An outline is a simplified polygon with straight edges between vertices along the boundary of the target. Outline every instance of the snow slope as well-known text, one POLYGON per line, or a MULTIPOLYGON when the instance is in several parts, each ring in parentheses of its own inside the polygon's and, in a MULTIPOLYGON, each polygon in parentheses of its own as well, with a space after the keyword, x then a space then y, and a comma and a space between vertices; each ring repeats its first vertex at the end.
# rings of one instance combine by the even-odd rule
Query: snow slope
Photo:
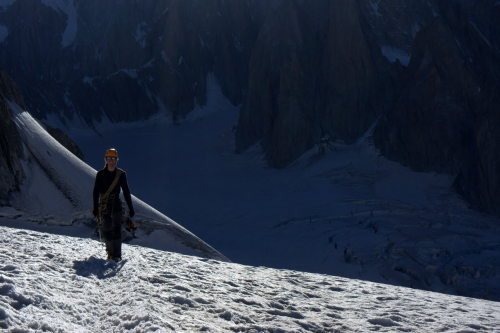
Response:
MULTIPOLYGON (((23 110, 16 103, 8 102, 14 116, 14 120, 20 132, 25 148, 27 159, 23 166, 27 176, 23 183, 20 194, 15 195, 12 201, 13 205, 27 214, 32 215, 31 219, 62 225, 76 225, 80 224, 92 226, 92 193, 96 171, 77 158, 51 137, 29 113, 23 110)), ((172 251, 222 260, 228 260, 224 256, 187 230, 169 218, 133 196, 132 200, 136 213, 134 220, 140 230, 133 235, 129 235, 131 243, 147 245, 159 249, 172 251)))
POLYGON ((305 154, 293 165, 283 170, 270 169, 263 160, 259 145, 240 155, 234 155, 234 129, 238 119, 238 108, 231 105, 214 82, 208 80, 209 86, 207 107, 194 110, 180 127, 168 123, 168 118, 159 116, 143 123, 125 124, 102 124, 96 127, 99 133, 70 127, 69 134, 82 150, 89 164, 96 168, 102 168, 104 151, 111 147, 117 148, 120 155, 119 165, 127 171, 131 191, 199 236, 233 261, 242 264, 314 272, 500 301, 500 225, 498 217, 484 215, 468 209, 466 204, 452 189, 453 177, 431 173, 417 173, 385 159, 372 145, 369 132, 355 144, 347 145, 326 141, 305 154))
POLYGON ((126 259, 118 264, 101 259, 98 243, 94 240, 0 227, 0 328, 14 332, 48 331, 53 332, 191 332, 197 331, 220 332, 358 332, 367 331, 390 332, 476 332, 500 330, 500 303, 442 294, 317 274, 247 266, 159 251, 142 247, 125 245, 124 252, 126 259))

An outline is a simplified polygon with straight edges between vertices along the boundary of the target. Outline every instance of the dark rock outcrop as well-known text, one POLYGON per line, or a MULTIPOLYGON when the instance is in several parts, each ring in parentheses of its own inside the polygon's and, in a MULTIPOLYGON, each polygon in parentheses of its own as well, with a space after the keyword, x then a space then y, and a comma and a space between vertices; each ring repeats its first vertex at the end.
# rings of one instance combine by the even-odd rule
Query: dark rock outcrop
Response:
POLYGON ((415 40, 412 52, 412 58, 401 83, 404 88, 395 103, 394 108, 381 118, 373 135, 375 144, 380 148, 382 153, 389 158, 420 171, 435 171, 456 174, 460 169, 463 161, 470 152, 473 141, 472 125, 475 115, 470 106, 477 104, 479 93, 475 81, 464 66, 460 50, 449 28, 438 19, 435 23, 419 32, 415 40))
POLYGON ((500 44, 499 37, 500 7, 487 1, 437 1, 437 6, 442 15, 430 26, 419 33, 413 46, 411 62, 401 81, 403 88, 393 108, 381 119, 374 134, 375 142, 385 156, 421 171, 436 171, 457 175, 455 184, 460 193, 471 203, 471 207, 500 215, 498 203, 500 199, 500 166, 498 125, 500 121, 500 44))
POLYGON ((378 111, 376 89, 377 73, 362 26, 358 5, 355 0, 343 1, 317 2, 313 5, 287 0, 271 14, 264 23, 254 48, 250 62, 248 92, 241 110, 236 139, 236 152, 243 151, 260 140, 270 165, 278 168, 286 166, 324 137, 352 142, 367 130, 376 118, 378 111))
POLYGON ((465 159, 455 183, 458 190, 470 203, 472 208, 500 215, 500 154, 500 132, 498 128, 500 121, 500 5, 497 1, 493 4, 489 1, 458 1, 451 3, 442 2, 441 7, 443 17, 456 35, 462 49, 464 61, 471 76, 475 78, 477 86, 478 98, 476 103, 469 105, 475 115, 475 121, 470 126, 474 134, 474 144, 472 152, 465 159))
POLYGON ((418 28, 417 20, 426 25, 432 9, 417 2, 402 6, 396 1, 384 1, 382 9, 387 17, 402 14, 410 17, 412 12, 418 13, 419 17, 401 21, 401 27, 391 26, 378 18, 381 14, 374 11, 373 4, 366 1, 347 0, 343 1, 320 1, 316 2, 284 1, 268 16, 261 29, 250 59, 248 85, 248 90, 241 108, 236 137, 236 151, 240 152, 260 141, 270 166, 285 167, 315 144, 327 140, 338 140, 348 143, 353 142, 366 132, 380 114, 394 102, 394 91, 399 90, 402 68, 400 63, 390 64, 381 52, 381 42, 402 47, 401 53, 406 51, 405 45, 413 41, 413 31, 400 32, 400 27, 418 28))
POLYGON ((330 1, 330 7, 329 24, 326 49, 321 71, 324 75, 323 80, 323 88, 320 98, 325 100, 319 103, 320 120, 323 132, 332 138, 337 138, 350 143, 354 141, 366 131, 375 120, 378 112, 377 101, 377 72, 361 23, 362 18, 357 0, 347 0, 345 1, 330 1))
POLYGON ((287 1, 270 13, 262 27, 251 56, 250 62, 248 92, 240 112, 240 117, 236 134, 236 151, 241 152, 260 140, 270 164, 275 167, 284 167, 313 145, 317 125, 314 101, 319 72, 315 65, 321 58, 322 46, 318 51, 322 24, 326 23, 326 15, 322 15, 318 4, 308 7, 308 16, 303 15, 302 8, 293 1, 287 1))
POLYGON ((65 132, 58 128, 55 128, 43 123, 45 130, 64 147, 71 152, 77 157, 84 162, 85 162, 84 154, 81 150, 71 139, 65 132))
POLYGON ((6 99, 16 103, 20 106, 24 108, 24 102, 21 94, 15 85, 13 81, 4 70, 0 68, 0 205, 6 205, 9 201, 9 196, 11 192, 19 190, 19 186, 25 176, 24 172, 21 165, 21 160, 23 157, 23 148, 21 139, 19 133, 15 124, 12 120, 12 115, 6 102, 6 99))

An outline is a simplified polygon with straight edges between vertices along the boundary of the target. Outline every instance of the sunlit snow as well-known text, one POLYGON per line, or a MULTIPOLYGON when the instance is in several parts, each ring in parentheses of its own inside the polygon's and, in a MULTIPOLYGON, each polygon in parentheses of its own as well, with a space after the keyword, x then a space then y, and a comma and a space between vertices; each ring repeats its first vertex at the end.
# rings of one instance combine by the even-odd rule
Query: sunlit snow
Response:
MULTIPOLYGON (((367 331, 390 332, 467 332, 500 330, 500 303, 440 294, 324 275, 239 265, 148 249, 143 247, 124 245, 125 260, 117 264, 103 260, 101 256, 102 247, 94 240, 0 227, 0 328, 16 332, 46 331, 57 332, 265 332, 358 332, 367 331)), ((0 215, 0 223, 7 217, 0 215)))

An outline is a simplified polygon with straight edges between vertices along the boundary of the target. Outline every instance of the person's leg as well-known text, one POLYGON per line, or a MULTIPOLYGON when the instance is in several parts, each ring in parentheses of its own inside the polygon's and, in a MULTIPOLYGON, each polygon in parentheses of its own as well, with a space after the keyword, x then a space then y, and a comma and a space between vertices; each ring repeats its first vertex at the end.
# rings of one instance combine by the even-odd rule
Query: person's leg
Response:
POLYGON ((104 239, 107 254, 109 259, 113 257, 113 228, 112 219, 111 215, 103 215, 102 220, 102 235, 104 239))
POLYGON ((122 237, 121 233, 122 229, 122 212, 120 211, 115 211, 117 212, 113 212, 112 219, 112 231, 113 235, 112 246, 112 251, 113 259, 117 258, 121 258, 121 253, 122 237))

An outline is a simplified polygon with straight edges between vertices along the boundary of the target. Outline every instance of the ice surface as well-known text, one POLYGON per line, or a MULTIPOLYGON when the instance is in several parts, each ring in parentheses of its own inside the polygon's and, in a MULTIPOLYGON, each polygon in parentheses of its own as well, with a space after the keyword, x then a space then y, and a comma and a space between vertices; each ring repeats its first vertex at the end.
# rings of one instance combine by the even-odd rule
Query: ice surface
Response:
MULTIPOLYGON (((14 332, 42 331, 87 332, 193 332, 201 331, 224 332, 360 332, 368 331, 389 332, 421 332, 500 331, 500 303, 447 295, 324 275, 239 265, 166 252, 135 246, 124 245, 124 260, 117 264, 101 259, 102 246, 93 240, 4 227, 0 229, 0 328, 14 332)), ((0 223, 7 217, 0 216, 0 223)))

